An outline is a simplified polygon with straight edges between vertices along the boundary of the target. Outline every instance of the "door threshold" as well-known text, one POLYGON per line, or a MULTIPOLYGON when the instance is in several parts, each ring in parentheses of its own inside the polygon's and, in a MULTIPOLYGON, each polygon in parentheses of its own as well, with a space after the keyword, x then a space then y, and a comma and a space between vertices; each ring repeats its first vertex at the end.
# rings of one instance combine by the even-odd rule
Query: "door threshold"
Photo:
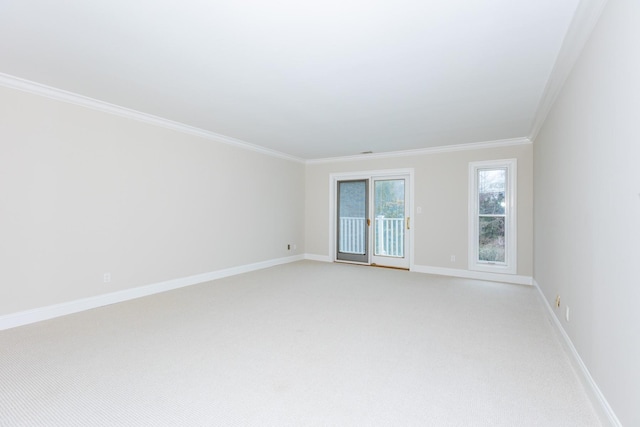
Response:
POLYGON ((373 267, 390 269, 406 271, 410 271, 410 269, 409 268, 401 267, 390 266, 380 265, 373 263, 372 264, 368 264, 373 267))
POLYGON ((374 263, 365 263, 352 261, 342 260, 334 260, 335 263, 348 264, 355 265, 372 267, 381 268, 391 269, 405 271, 410 271, 410 268, 400 267, 393 266, 381 265, 374 263))
POLYGON ((358 262, 356 261, 340 260, 337 259, 333 261, 336 263, 338 263, 347 264, 365 266, 370 266, 370 264, 368 263, 358 262))

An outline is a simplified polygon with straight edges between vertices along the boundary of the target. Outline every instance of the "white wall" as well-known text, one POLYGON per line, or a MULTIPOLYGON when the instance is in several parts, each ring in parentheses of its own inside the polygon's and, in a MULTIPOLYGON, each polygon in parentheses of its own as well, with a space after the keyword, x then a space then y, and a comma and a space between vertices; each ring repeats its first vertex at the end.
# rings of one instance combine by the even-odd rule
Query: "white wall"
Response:
POLYGON ((640 293, 640 143, 638 136, 640 108, 640 4, 637 0, 609 0, 601 18, 534 144, 535 210, 535 277, 549 302, 561 295, 561 306, 556 313, 593 378, 623 425, 628 426, 640 425, 640 293), (566 305, 571 309, 570 323, 564 319, 566 305))
POLYGON ((329 256, 329 234, 330 224, 329 201, 329 174, 336 173, 409 168, 415 168, 415 194, 414 207, 422 207, 422 214, 412 213, 412 220, 415 236, 415 249, 414 264, 422 266, 464 270, 468 270, 468 215, 468 162, 512 158, 518 159, 518 259, 517 275, 531 276, 533 271, 532 250, 532 194, 532 144, 526 144, 496 148, 489 148, 401 157, 380 158, 308 164, 306 172, 306 247, 307 253, 323 257, 329 256), (456 255, 456 261, 451 263, 451 255, 456 255))
POLYGON ((295 255, 286 249, 287 243, 296 243, 300 254, 304 249, 304 164, 259 153, 11 89, 0 88, 0 316, 78 299, 247 264, 295 255), (104 272, 111 273, 112 283, 103 283, 104 272))

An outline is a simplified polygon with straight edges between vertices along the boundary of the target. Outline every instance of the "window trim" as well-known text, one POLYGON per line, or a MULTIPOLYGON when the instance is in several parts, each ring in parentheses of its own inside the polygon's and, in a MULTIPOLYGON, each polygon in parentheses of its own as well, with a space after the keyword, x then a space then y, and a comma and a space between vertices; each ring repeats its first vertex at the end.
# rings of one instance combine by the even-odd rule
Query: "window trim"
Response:
POLYGON ((505 159, 501 160, 469 162, 468 241, 468 270, 506 274, 516 274, 517 268, 517 159, 505 159), (478 177, 478 171, 488 169, 501 169, 506 169, 507 177, 505 197, 505 219, 506 223, 505 230, 505 263, 491 263, 478 260, 479 246, 478 177))

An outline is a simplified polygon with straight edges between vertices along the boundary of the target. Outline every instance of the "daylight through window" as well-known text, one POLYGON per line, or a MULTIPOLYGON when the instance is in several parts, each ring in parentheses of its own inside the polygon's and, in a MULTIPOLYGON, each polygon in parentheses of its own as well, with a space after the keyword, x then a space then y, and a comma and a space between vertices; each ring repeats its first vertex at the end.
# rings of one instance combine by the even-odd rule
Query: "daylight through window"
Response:
POLYGON ((510 273, 515 273, 515 229, 515 176, 516 160, 510 160, 491 162, 476 162, 470 164, 469 236, 469 267, 473 270, 477 270, 510 273))

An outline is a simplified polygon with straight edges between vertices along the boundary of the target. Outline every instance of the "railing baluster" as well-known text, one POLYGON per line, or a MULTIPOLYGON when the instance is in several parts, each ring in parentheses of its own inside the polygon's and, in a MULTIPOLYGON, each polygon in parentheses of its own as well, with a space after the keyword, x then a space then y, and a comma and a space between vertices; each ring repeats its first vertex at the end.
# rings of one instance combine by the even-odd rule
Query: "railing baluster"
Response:
POLYGON ((377 218, 376 231, 377 234, 376 251, 379 255, 398 256, 404 256, 404 230, 405 222, 404 218, 377 218))
POLYGON ((347 253, 364 253, 364 240, 366 231, 366 225, 365 227, 366 218, 340 217, 339 251, 347 253))

